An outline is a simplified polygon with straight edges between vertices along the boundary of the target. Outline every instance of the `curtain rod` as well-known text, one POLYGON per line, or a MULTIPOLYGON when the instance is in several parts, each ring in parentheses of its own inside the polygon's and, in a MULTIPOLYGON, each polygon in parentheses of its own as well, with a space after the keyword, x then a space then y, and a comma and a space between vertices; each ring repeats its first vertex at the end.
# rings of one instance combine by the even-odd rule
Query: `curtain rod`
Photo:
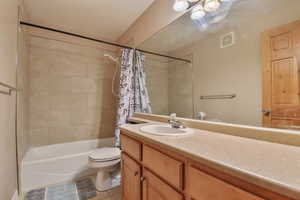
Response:
MULTIPOLYGON (((38 25, 29 23, 22 21, 20 21, 20 24, 36 28, 47 30, 64 34, 68 35, 85 39, 102 43, 109 45, 127 49, 135 49, 135 48, 129 46, 118 44, 119 43, 110 42, 89 37, 77 34, 59 30, 52 28, 38 25)), ((137 50, 144 53, 158 56, 167 58, 181 61, 189 63, 191 63, 191 61, 189 60, 175 57, 161 54, 153 52, 140 49, 136 49, 137 50)))

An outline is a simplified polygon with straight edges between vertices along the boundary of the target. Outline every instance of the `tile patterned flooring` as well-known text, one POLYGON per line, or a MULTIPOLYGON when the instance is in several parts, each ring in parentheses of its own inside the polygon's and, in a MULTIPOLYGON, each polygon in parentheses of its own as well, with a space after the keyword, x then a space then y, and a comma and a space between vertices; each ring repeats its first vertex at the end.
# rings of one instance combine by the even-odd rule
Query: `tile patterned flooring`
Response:
POLYGON ((46 195, 45 194, 47 200, 79 200, 78 195, 76 189, 76 184, 73 182, 68 182, 66 183, 60 184, 58 185, 47 187, 45 191, 46 195))
POLYGON ((25 195, 25 200, 121 200, 121 191, 120 186, 108 191, 102 192, 97 192, 93 182, 91 178, 82 179, 75 182, 68 182, 55 185, 40 189, 30 191, 25 195))

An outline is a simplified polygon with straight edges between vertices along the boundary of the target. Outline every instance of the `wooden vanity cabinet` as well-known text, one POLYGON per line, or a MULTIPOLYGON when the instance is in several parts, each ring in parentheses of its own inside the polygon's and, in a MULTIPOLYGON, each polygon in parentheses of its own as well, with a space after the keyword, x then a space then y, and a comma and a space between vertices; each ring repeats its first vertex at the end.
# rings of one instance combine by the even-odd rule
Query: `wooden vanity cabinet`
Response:
POLYGON ((155 144, 150 143, 140 139, 133 137, 125 132, 121 132, 122 160, 122 174, 123 196, 123 200, 212 200, 294 200, 289 198, 241 180, 232 176, 213 169, 203 165, 182 155, 172 152, 167 149, 163 149, 155 144))

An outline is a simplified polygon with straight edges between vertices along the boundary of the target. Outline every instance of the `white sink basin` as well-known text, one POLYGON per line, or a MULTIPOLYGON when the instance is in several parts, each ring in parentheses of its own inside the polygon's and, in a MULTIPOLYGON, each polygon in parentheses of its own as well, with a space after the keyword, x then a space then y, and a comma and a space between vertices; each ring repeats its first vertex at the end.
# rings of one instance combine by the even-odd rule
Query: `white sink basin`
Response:
POLYGON ((148 125, 141 127, 140 130, 145 133, 156 135, 165 136, 181 136, 191 134, 193 133, 193 130, 189 128, 179 129, 173 128, 169 125, 148 125))

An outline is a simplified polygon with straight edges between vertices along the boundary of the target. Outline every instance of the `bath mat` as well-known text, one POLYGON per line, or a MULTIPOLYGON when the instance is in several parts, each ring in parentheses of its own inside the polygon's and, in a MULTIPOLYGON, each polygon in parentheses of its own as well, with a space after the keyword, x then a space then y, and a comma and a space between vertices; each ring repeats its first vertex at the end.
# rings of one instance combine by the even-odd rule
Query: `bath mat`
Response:
POLYGON ((95 188, 94 184, 90 178, 86 178, 75 182, 68 182, 51 186, 42 189, 34 190, 31 191, 26 194, 25 199, 26 200, 89 200, 97 196, 96 188, 95 188))
POLYGON ((77 192, 75 183, 73 182, 68 182, 62 184, 51 186, 46 188, 46 199, 44 200, 79 200, 77 192))
POLYGON ((77 189, 79 198, 79 200, 87 200, 92 198, 96 196, 97 196, 96 188, 95 188, 94 184, 90 178, 88 178, 86 179, 77 181, 76 184, 77 189))
POLYGON ((27 193, 25 197, 25 200, 44 200, 45 198, 45 188, 41 189, 33 190, 27 193))

